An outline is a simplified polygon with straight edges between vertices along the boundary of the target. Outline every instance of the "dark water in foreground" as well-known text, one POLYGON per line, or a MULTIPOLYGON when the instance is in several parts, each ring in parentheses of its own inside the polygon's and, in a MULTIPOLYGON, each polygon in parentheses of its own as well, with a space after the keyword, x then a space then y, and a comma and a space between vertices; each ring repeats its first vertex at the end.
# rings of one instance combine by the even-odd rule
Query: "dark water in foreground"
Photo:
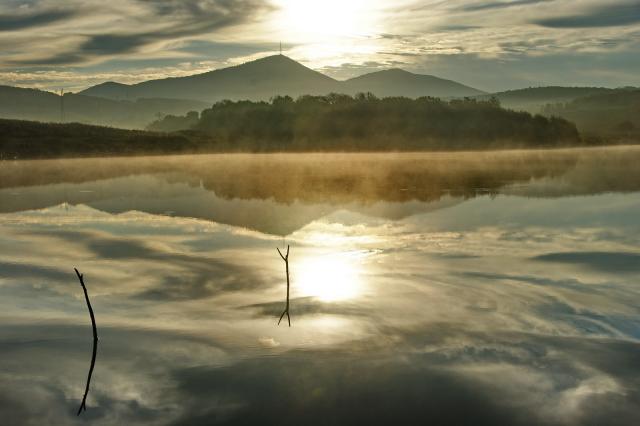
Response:
POLYGON ((180 425, 217 424, 331 425, 342 424, 636 424, 640 405, 640 148, 611 148, 580 151, 433 154, 210 156, 127 159, 0 162, 0 423, 5 425, 124 424, 180 425), (88 313, 73 267, 83 272, 97 318, 100 344, 86 412, 76 417, 91 357, 92 337, 88 313), (274 248, 291 244, 291 328, 276 323, 285 303, 284 265, 274 248))

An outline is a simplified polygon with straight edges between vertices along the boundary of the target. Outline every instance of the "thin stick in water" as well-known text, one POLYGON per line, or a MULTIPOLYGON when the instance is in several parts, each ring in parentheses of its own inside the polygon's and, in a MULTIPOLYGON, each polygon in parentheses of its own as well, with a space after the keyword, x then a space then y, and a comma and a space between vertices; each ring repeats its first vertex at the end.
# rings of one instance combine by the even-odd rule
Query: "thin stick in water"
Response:
POLYGON ((98 340, 96 323, 94 314, 89 298, 87 290, 85 284, 83 280, 83 274, 80 274, 76 268, 74 268, 84 292, 85 299, 87 304, 90 316, 92 322, 93 336, 93 349, 92 358, 88 374, 85 391, 82 400, 81 404, 78 410, 77 415, 79 416, 82 411, 86 411, 86 400, 89 390, 91 379, 95 364, 97 352, 97 348, 98 340))
POLYGON ((287 245, 286 255, 283 255, 278 247, 277 250, 281 258, 284 260, 286 268, 287 291, 286 296, 286 304, 285 309, 279 319, 278 324, 279 325, 281 321, 285 314, 287 315, 289 327, 291 326, 291 322, 289 312, 289 299, 290 289, 289 266, 288 260, 289 254, 289 245, 287 245))

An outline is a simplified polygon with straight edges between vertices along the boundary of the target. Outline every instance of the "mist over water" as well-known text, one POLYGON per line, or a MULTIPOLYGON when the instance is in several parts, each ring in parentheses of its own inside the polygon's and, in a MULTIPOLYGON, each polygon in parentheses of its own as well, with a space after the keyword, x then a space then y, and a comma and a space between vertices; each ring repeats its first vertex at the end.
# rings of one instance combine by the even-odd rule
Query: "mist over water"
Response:
POLYGON ((219 155, 0 162, 0 419, 9 424, 279 424, 633 424, 640 409, 640 148, 619 147, 576 150, 447 153, 219 155), (76 417, 90 358, 92 338, 86 307, 73 267, 83 272, 99 328, 100 345, 85 414, 76 417), (285 297, 284 266, 275 249, 291 245, 291 328, 277 325, 285 297))

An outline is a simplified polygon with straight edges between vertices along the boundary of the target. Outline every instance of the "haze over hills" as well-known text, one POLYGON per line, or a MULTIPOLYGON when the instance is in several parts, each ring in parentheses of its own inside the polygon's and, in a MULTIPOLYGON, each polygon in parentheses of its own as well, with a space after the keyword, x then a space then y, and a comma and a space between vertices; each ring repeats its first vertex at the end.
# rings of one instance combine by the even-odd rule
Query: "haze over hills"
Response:
POLYGON ((579 98, 596 95, 612 93, 624 89, 616 89, 597 87, 571 87, 547 86, 545 87, 533 87, 506 91, 480 96, 479 99, 487 99, 491 97, 496 97, 505 108, 521 110, 537 113, 541 112, 542 107, 548 104, 552 104, 570 102, 579 98))
POLYGON ((49 92, 33 89, 29 89, 6 86, 0 86, 0 117, 10 119, 32 120, 46 122, 56 122, 60 121, 107 125, 115 127, 136 129, 145 127, 148 123, 161 116, 169 114, 183 114, 191 110, 199 110, 205 108, 208 104, 190 100, 164 99, 149 99, 141 98, 134 101, 115 100, 69 93, 64 95, 63 102, 59 95, 49 92))
POLYGON ((480 95, 485 92, 451 81, 432 76, 419 75, 396 69, 372 73, 345 81, 339 81, 313 70, 283 55, 274 55, 240 65, 191 76, 148 81, 132 85, 127 85, 111 82, 92 87, 80 93, 87 95, 104 97, 112 99, 131 99, 155 97, 199 100, 206 102, 213 102, 225 99, 236 100, 267 100, 276 95, 288 95, 294 97, 302 95, 322 95, 334 92, 339 93, 354 94, 358 92, 371 92, 378 96, 397 96, 418 97, 423 96, 446 97, 459 97, 480 95))
POLYGON ((543 114, 562 117, 575 123, 581 131, 593 135, 615 136, 630 139, 640 139, 640 89, 627 88, 578 98, 569 102, 546 105, 543 114))

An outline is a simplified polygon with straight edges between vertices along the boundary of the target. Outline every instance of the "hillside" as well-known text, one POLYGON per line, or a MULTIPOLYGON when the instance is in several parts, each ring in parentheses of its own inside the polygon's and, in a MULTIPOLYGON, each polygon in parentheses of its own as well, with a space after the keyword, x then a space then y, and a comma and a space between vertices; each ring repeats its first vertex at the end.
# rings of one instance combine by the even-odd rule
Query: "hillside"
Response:
POLYGON ((360 92, 371 92, 379 96, 398 96, 417 97, 422 96, 445 97, 457 97, 479 95, 483 92, 452 81, 431 76, 414 74, 400 70, 389 70, 369 74, 341 82, 315 71, 283 55, 275 55, 240 65, 191 76, 148 81, 132 85, 126 85, 110 82, 87 89, 82 94, 113 99, 152 97, 193 99, 210 103, 226 99, 233 100, 268 100, 275 96, 325 95, 331 93, 339 93, 354 94, 360 92))
POLYGON ((553 115, 563 117, 576 123, 579 129, 587 134, 608 136, 622 138, 631 138, 640 139, 640 89, 621 89, 616 91, 579 98, 570 102, 550 104, 545 107, 543 111, 545 115, 553 115))
MULTIPOLYGON (((200 110, 209 105, 201 102, 172 99, 139 99, 133 102, 127 101, 118 101, 97 97, 87 96, 69 93, 64 95, 62 106, 64 111, 64 121, 128 128, 143 128, 158 117, 170 114, 183 114, 191 110, 200 110)), ((49 122, 61 122, 61 97, 53 93, 32 89, 28 89, 5 86, 0 86, 0 118, 49 122)))
POLYGON ((521 110, 535 113, 539 113, 545 105, 553 103, 561 103, 568 102, 582 97, 615 92, 616 89, 601 88, 593 87, 570 87, 548 86, 544 87, 527 88, 500 92, 478 97, 481 99, 487 99, 491 97, 498 99, 503 107, 516 110, 521 110))
POLYGON ((32 158, 46 158, 125 155, 198 152, 198 148, 203 146, 196 137, 189 138, 179 134, 171 134, 132 130, 119 129, 73 123, 64 124, 0 119, 0 160, 32 158))
POLYGON ((342 83, 344 93, 353 94, 370 92, 380 97, 402 96, 412 98, 426 96, 447 98, 454 97, 466 97, 485 94, 481 91, 461 84, 454 81, 442 79, 434 76, 414 74, 400 69, 391 69, 363 75, 346 81, 342 83))
POLYGON ((298 96, 304 94, 323 94, 339 91, 339 83, 331 78, 308 68, 282 55, 275 55, 240 65, 191 76, 148 81, 128 86, 115 83, 93 87, 81 92, 83 94, 108 97, 112 99, 122 96, 123 90, 132 99, 144 97, 183 98, 209 102, 225 99, 235 100, 240 99, 267 99, 276 95, 298 96))

